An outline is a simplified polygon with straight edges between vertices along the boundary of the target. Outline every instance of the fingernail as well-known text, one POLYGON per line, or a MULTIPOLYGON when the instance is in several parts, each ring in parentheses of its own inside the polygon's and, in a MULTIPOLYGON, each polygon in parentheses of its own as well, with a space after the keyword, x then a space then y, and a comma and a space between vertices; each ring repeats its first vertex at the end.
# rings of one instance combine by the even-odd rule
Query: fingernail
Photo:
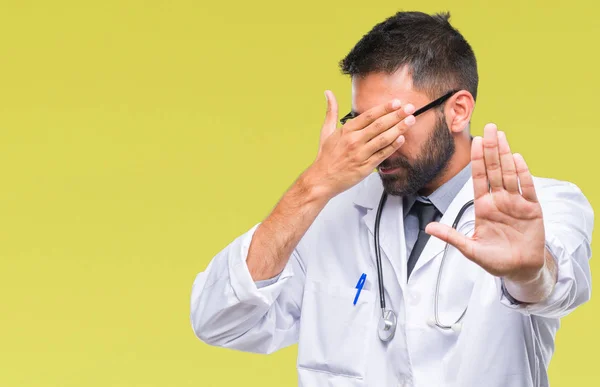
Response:
POLYGON ((404 108, 404 112, 407 114, 411 114, 414 113, 415 109, 415 107, 411 104, 407 104, 404 108))
POLYGON ((416 121, 414 116, 410 115, 411 116, 406 117, 404 121, 405 121, 406 125, 412 126, 415 122, 416 121))
POLYGON ((497 130, 497 126, 493 123, 489 123, 485 125, 484 130, 484 131, 486 130, 490 131, 497 130))
POLYGON ((392 101, 392 108, 394 109, 398 109, 401 105, 401 101, 396 99, 392 101))

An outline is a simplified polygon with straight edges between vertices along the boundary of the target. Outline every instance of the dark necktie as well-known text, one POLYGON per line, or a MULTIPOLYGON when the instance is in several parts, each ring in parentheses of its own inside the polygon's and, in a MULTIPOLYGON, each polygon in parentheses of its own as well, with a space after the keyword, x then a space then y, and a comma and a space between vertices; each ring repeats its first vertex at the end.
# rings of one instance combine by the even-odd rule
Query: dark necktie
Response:
POLYGON ((407 270, 407 279, 408 279, 412 271, 430 236, 424 230, 429 223, 435 220, 440 213, 432 203, 425 203, 417 200, 413 205, 412 211, 417 215, 419 223, 419 231, 417 239, 408 260, 407 270))

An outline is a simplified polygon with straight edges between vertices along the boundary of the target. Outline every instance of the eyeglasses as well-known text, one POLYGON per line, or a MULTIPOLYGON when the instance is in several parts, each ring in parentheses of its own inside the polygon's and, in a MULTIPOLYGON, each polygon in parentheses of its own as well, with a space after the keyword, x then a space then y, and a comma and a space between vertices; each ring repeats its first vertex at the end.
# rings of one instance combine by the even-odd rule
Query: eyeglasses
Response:
MULTIPOLYGON (((442 104, 453 95, 460 90, 452 90, 435 100, 431 102, 419 109, 414 112, 413 116, 417 117, 419 115, 429 110, 442 104)), ((350 112, 342 118, 341 117, 340 122, 343 126, 348 120, 355 118, 354 113, 350 112)))

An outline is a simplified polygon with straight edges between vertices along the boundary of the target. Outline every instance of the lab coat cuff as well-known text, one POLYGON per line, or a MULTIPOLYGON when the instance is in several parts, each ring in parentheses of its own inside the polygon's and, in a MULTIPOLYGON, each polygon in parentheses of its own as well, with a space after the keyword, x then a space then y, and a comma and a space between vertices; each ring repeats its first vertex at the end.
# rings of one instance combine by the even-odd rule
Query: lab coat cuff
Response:
POLYGON ((556 237, 551 235, 547 235, 545 246, 554 260, 557 273, 557 280, 552 292, 545 300, 537 303, 527 303, 517 300, 509 294, 504 285, 504 281, 500 278, 496 278, 497 283, 500 290, 500 302, 509 308, 518 310, 526 315, 542 313, 546 310, 551 309, 553 305, 559 304, 567 297, 573 281, 574 275, 572 267, 569 263, 567 254, 564 247, 556 237))
POLYGON ((250 245, 255 232, 259 224, 257 224, 245 234, 241 237, 239 250, 233 251, 229 258, 229 270, 231 285, 236 296, 241 303, 246 303, 256 305, 270 306, 274 303, 281 291, 283 284, 287 281, 285 280, 293 275, 291 265, 288 264, 280 274, 270 279, 255 282, 252 278, 246 262, 250 245))

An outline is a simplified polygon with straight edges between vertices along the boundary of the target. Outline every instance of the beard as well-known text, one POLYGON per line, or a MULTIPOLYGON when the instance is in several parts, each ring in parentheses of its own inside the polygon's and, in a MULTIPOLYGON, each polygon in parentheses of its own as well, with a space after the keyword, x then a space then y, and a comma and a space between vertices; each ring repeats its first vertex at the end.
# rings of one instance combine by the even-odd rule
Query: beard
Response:
POLYGON ((422 147, 416 159, 412 162, 403 156, 399 156, 393 159, 387 159, 379 165, 385 168, 401 168, 396 174, 380 174, 385 191, 388 195, 403 196, 414 195, 426 185, 436 178, 445 170, 448 165, 449 161, 455 152, 455 147, 454 140, 445 121, 444 117, 440 115, 433 131, 422 147))

